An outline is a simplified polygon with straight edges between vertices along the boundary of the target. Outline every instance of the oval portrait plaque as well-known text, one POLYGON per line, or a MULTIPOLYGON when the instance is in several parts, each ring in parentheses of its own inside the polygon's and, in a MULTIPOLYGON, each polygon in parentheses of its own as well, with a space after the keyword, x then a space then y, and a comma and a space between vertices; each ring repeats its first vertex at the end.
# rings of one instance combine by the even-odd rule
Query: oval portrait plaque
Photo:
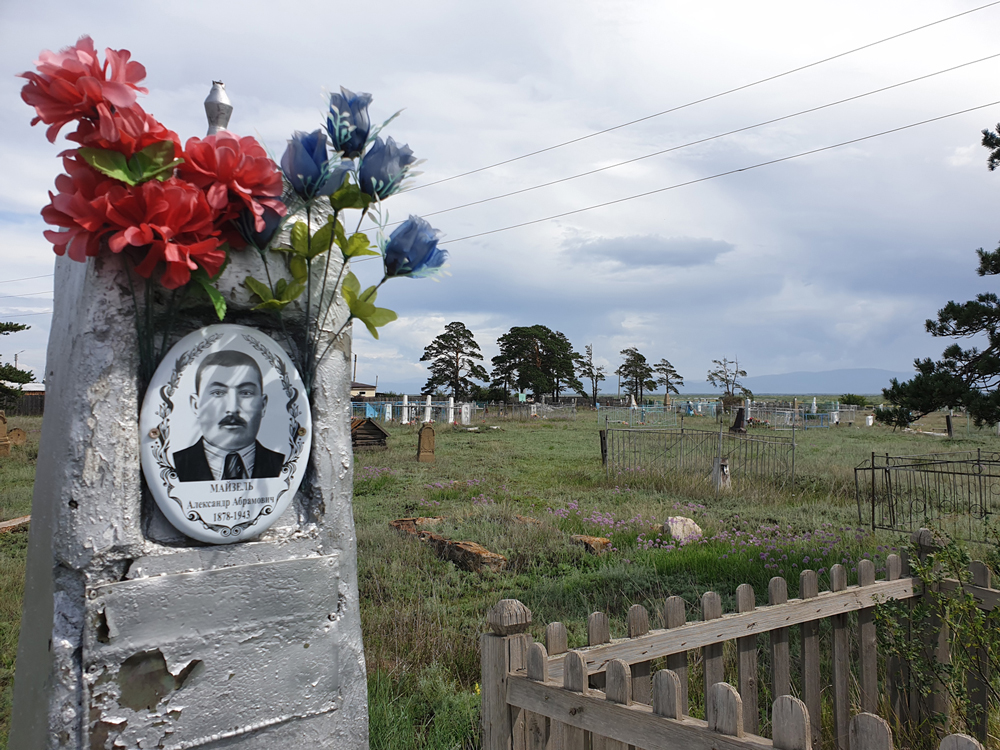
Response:
POLYGON ((146 393, 140 416, 141 459, 144 475, 157 505, 171 523, 185 535, 204 542, 225 544, 255 537, 271 526, 289 505, 305 473, 311 444, 311 418, 307 399, 299 373, 285 351, 270 337, 250 327, 223 324, 205 327, 182 338, 159 364, 146 393))

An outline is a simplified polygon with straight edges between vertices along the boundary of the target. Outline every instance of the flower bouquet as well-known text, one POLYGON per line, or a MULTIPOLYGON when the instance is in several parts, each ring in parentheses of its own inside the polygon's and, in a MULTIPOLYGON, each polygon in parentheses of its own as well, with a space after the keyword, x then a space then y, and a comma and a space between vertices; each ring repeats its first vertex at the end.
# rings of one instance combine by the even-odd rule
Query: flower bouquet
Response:
POLYGON ((263 262, 262 279, 247 274, 241 281, 257 302, 254 309, 274 315, 310 391, 317 368, 349 324, 359 319, 377 339, 378 328, 396 319, 395 312, 375 305, 379 287, 390 278, 431 276, 442 268, 448 252, 438 246, 438 232, 420 217, 411 216, 386 237, 388 218, 382 202, 399 191, 417 163, 410 148, 380 134, 396 116, 373 128, 368 111, 372 96, 343 89, 331 95, 324 128, 293 134, 278 166, 256 139, 221 130, 206 137, 182 141, 138 104, 146 69, 125 50, 106 49, 102 64, 90 38, 84 36, 71 48, 41 54, 34 71, 23 72, 22 99, 36 110, 32 124, 46 123, 49 142, 54 142, 62 127, 75 122, 77 128, 65 137, 79 146, 60 153, 65 167, 41 216, 60 231, 44 232, 57 254, 82 262, 107 252, 125 257, 139 343, 140 377, 145 384, 169 346, 176 313, 189 294, 210 301, 220 321, 226 318, 227 302, 217 285, 221 274, 236 253, 256 252, 263 262), (365 290, 348 267, 351 258, 381 256, 383 280, 365 290), (286 332, 282 314, 295 301, 304 310, 306 335, 296 341, 286 332), (333 331, 329 327, 338 300, 347 306, 347 319, 333 331), (359 230, 366 216, 378 226, 375 243, 359 230), (133 274, 144 279, 144 308, 140 305, 133 274), (349 211, 357 212, 357 223, 348 220, 349 211))

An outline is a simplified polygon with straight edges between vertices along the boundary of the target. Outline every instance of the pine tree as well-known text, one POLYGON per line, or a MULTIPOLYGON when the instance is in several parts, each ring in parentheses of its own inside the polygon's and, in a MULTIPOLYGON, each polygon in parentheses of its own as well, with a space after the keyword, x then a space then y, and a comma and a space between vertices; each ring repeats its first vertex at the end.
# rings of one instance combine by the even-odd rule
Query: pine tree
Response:
POLYGON ((462 322, 452 322, 447 325, 444 332, 438 336, 426 347, 420 361, 429 361, 430 376, 422 391, 426 395, 441 387, 449 388, 453 397, 460 399, 469 398, 479 387, 472 379, 487 381, 488 375, 484 367, 475 361, 484 359, 481 350, 471 331, 462 322))
MULTIPOLYGON (((0 364, 0 409, 6 410, 16 406, 22 395, 21 385, 34 381, 34 375, 29 371, 17 368, 12 364, 0 364)), ((6 335, 29 329, 27 325, 9 322, 0 322, 0 335, 6 335)))
POLYGON ((511 388, 530 390, 537 396, 550 393, 557 399, 562 391, 570 389, 585 395, 582 384, 575 376, 575 363, 580 358, 565 335, 540 324, 528 327, 514 327, 498 339, 500 353, 493 358, 492 385, 508 396, 511 388))
POLYGON ((684 385, 683 377, 679 374, 669 361, 665 359, 661 359, 652 369, 657 374, 656 381, 657 385, 663 385, 665 389, 665 397, 668 398, 670 393, 679 394, 678 387, 684 385))
POLYGON ((624 383, 626 392, 637 397, 637 402, 642 404, 644 391, 655 389, 657 383, 653 378, 654 370, 648 363, 647 359, 634 346, 621 351, 620 353, 624 358, 622 365, 616 370, 616 374, 620 375, 624 383))

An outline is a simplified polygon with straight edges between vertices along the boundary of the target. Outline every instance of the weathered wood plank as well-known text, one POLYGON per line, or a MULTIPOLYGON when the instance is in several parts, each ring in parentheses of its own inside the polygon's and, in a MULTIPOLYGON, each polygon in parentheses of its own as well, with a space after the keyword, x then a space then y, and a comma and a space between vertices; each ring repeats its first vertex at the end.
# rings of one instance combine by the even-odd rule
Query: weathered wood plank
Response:
POLYGON ((653 679, 652 694, 652 707, 655 714, 668 718, 679 719, 683 717, 681 685, 678 675, 671 669, 658 670, 653 679))
MULTIPOLYGON (((688 655, 686 649, 672 654, 666 657, 667 668, 675 673, 679 679, 681 692, 680 697, 682 715, 688 713, 688 655)), ((670 630, 682 627, 686 624, 686 603, 682 597, 672 596, 665 601, 663 612, 663 618, 666 629, 670 630)))
POLYGON ((754 750, 768 750, 774 746, 770 740, 757 736, 730 737, 710 731, 706 722, 688 717, 678 720, 670 719, 654 715, 650 706, 636 703, 626 707, 606 700, 601 694, 583 695, 562 689, 555 683, 537 683, 512 674, 508 682, 507 699, 512 705, 543 714, 571 726, 592 732, 602 732, 609 737, 645 750, 754 750))
POLYGON ((774 701, 772 712, 772 730, 774 747, 778 750, 811 750, 811 733, 808 710, 802 701, 789 695, 783 695, 774 701))
MULTIPOLYGON (((850 586, 843 592, 824 592, 810 599, 792 599, 780 606, 758 608, 752 613, 733 613, 716 620, 691 622, 681 627, 663 630, 657 629, 644 636, 633 639, 617 639, 608 644, 586 650, 588 669, 592 672, 603 671, 605 662, 614 658, 620 658, 631 664, 698 648, 717 642, 752 634, 768 632, 776 628, 792 626, 842 613, 850 612, 874 605, 889 598, 904 600, 919 594, 920 580, 907 577, 894 581, 881 581, 869 587, 850 586)), ((562 656, 550 657, 550 675, 558 679, 562 673, 562 656)))
MULTIPOLYGON (((850 672, 849 633, 846 613, 831 617, 832 631, 832 669, 834 716, 834 737, 836 746, 841 750, 848 750, 850 717, 848 690, 850 672)), ((846 588, 847 578, 846 570, 842 564, 836 564, 830 567, 831 591, 841 591, 846 588)))
MULTIPOLYGON (((649 704, 651 700, 651 665, 649 661, 636 663, 631 666, 632 684, 632 699, 637 702, 649 704)), ((631 606, 628 612, 627 625, 628 638, 634 638, 642 636, 648 633, 650 629, 648 611, 641 605, 636 604, 631 606)))
MULTIPOLYGON (((704 692, 707 697, 712 686, 724 681, 723 640, 717 640, 702 647, 704 682, 704 692)), ((721 597, 715 592, 705 592, 702 596, 701 600, 702 620, 706 622, 722 617, 721 597)))
MULTIPOLYGON (((547 750, 550 732, 550 720, 542 715, 531 712, 526 712, 525 717, 527 750, 547 750)), ((539 682, 546 682, 548 678, 548 660, 545 648, 540 643, 533 643, 528 646, 527 659, 527 675, 529 679, 539 682)))
MULTIPOLYGON (((565 672, 563 683, 564 690, 579 694, 582 700, 588 693, 589 687, 586 663, 582 655, 575 651, 569 651, 564 658, 565 672)), ((549 714, 549 718, 559 722, 553 733, 557 741, 567 750, 587 750, 590 738, 588 733, 582 728, 560 720, 561 716, 549 714)), ((507 699, 510 703, 511 692, 508 688, 507 699)), ((534 713, 546 713, 541 710, 534 713)))
POLYGON ((983 750, 983 746, 974 738, 964 734, 957 733, 946 736, 940 743, 939 750, 983 750))
POLYGON ((546 625, 545 638, 545 646, 548 654, 551 656, 565 653, 568 649, 567 631, 564 624, 560 622, 553 622, 546 625))
MULTIPOLYGON (((887 677, 890 708, 894 716, 898 717, 901 722, 907 722, 909 714, 908 709, 908 672, 906 666, 899 657, 892 655, 887 658, 887 677)), ((886 567, 886 581, 898 581, 903 574, 902 558, 894 553, 887 556, 886 567)), ((909 627, 908 622, 905 627, 909 627)))
MULTIPOLYGON (((974 710, 969 719, 969 727, 976 739, 982 742, 987 742, 987 727, 990 673, 988 656, 984 649, 976 649, 971 655, 972 664, 967 673, 967 688, 970 702, 974 710)), ((991 579, 991 571, 982 561, 973 561, 970 565, 970 571, 973 585, 986 589, 990 589, 991 579)))
MULTIPOLYGON (((771 664, 772 695, 778 697, 790 695, 791 691, 788 628, 777 628, 769 632, 771 664)), ((773 577, 769 583, 769 602, 771 606, 784 604, 788 601, 787 592, 787 581, 782 577, 773 577)))
POLYGON ((860 713, 851 720, 849 732, 849 741, 851 750, 892 750, 893 746, 892 732, 886 721, 872 713, 860 713))
MULTIPOLYGON (((974 584, 964 584, 963 589, 975 598, 978 608, 987 611, 991 611, 1000 607, 1000 590, 974 584)), ((958 589, 958 582, 950 579, 947 579, 941 582, 941 590, 946 592, 958 589)))
MULTIPOLYGON (((632 704, 631 685, 631 674, 629 665, 620 660, 612 660, 607 666, 606 674, 607 682, 607 689, 605 693, 606 700, 621 705, 627 706, 632 704)), ((593 739, 593 750, 628 750, 629 745, 619 740, 600 736, 595 732, 593 739)))
POLYGON ((509 750, 511 733, 510 715, 505 699, 508 675, 508 651, 505 637, 491 634, 483 634, 480 639, 481 661, 481 717, 483 750, 509 750))
MULTIPOLYGON (((803 700, 809 712, 813 746, 819 746, 821 741, 820 730, 821 712, 819 630, 819 624, 817 620, 801 623, 801 675, 803 700)), ((816 571, 805 570, 800 573, 800 595, 804 602, 818 597, 818 581, 816 571)))
MULTIPOLYGON (((587 624, 588 646, 594 646, 609 643, 611 639, 610 634, 609 616, 605 613, 599 612, 594 612, 588 618, 587 624)), ((603 689, 605 685, 605 675, 600 673, 590 675, 590 686, 597 689, 603 689)))
POLYGON ((731 737, 741 737, 745 736, 743 708, 742 701, 734 687, 724 682, 717 682, 710 687, 706 694, 706 712, 709 730, 731 737))
MULTIPOLYGON (((757 634, 737 639, 739 692, 743 708, 743 729, 748 733, 757 734, 759 722, 758 697, 758 669, 757 634)), ((755 596, 753 587, 748 584, 741 584, 737 589, 737 610, 742 613, 755 611, 755 596)))
MULTIPOLYGON (((874 613, 874 608, 866 608, 858 611, 859 673, 861 706, 862 712, 876 713, 878 702, 877 643, 874 613)), ((872 560, 861 560, 858 564, 858 578, 859 586, 863 587, 875 585, 875 568, 872 560)))

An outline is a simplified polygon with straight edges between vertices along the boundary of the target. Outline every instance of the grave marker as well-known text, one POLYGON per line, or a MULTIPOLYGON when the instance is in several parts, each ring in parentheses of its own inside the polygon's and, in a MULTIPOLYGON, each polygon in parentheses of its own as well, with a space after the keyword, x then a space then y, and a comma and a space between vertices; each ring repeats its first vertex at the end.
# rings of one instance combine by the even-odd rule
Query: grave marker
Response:
POLYGON ((418 443, 417 458, 418 462, 435 462, 435 436, 433 427, 428 422, 422 426, 418 432, 418 443))

